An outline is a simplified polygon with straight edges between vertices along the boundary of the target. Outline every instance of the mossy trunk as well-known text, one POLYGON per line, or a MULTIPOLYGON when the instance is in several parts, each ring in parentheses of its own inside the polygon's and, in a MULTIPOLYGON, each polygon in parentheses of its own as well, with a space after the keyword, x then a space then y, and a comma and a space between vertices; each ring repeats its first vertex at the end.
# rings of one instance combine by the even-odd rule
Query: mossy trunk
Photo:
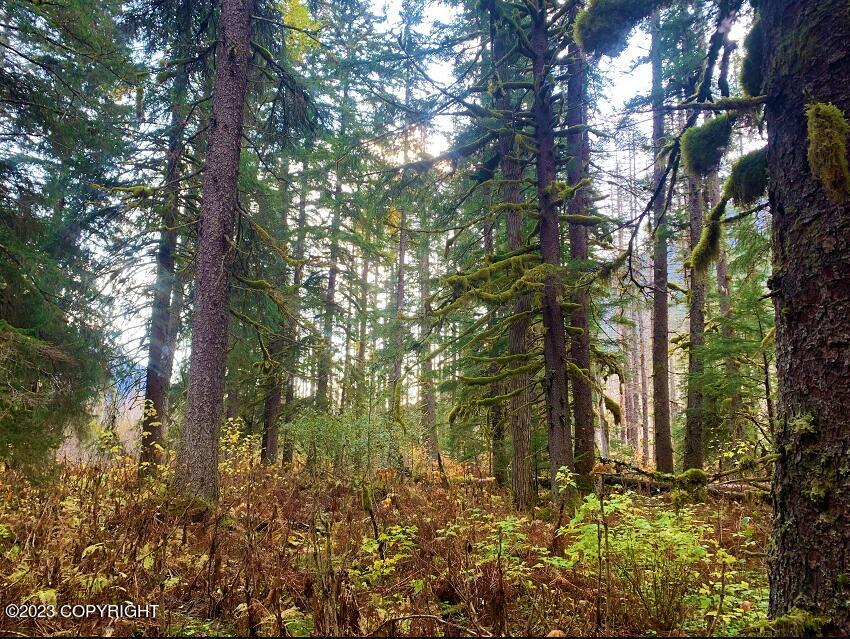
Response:
POLYGON ((805 154, 809 144, 804 110, 808 102, 830 102, 850 116, 850 8, 845 0, 776 0, 759 3, 764 34, 766 113, 768 132, 769 201, 773 219, 773 276, 769 281, 776 309, 776 343, 779 398, 773 502, 774 512, 773 545, 769 560, 771 615, 784 615, 794 607, 829 619, 822 630, 827 634, 850 636, 850 470, 848 462, 850 447, 850 258, 850 199, 835 200, 812 173, 805 154))
MULTIPOLYGON (((663 220, 665 205, 662 188, 660 193, 653 203, 654 242, 653 259, 653 300, 652 345, 653 411, 656 469, 662 472, 673 472, 673 458, 670 413, 669 371, 668 348, 668 292, 667 227, 663 220)), ((653 122, 653 147, 655 158, 653 183, 657 186, 663 177, 663 158, 659 156, 664 144, 665 128, 663 107, 664 97, 662 82, 662 70, 660 20, 657 10, 652 17, 652 46, 651 51, 653 122)))
MULTIPOLYGON (((184 132, 187 108, 187 94, 189 81, 187 65, 178 65, 170 97, 171 114, 166 159, 165 184, 166 201, 161 221, 162 225, 156 257, 156 272, 153 295, 145 386, 145 397, 140 448, 140 475, 147 475, 162 459, 168 395, 175 351, 169 339, 169 328, 176 295, 175 262, 174 258, 177 241, 176 223, 180 207, 180 183, 184 132)), ((179 7, 179 19, 184 28, 177 36, 176 53, 178 57, 189 48, 191 17, 190 0, 184 0, 179 7)))
MULTIPOLYGON (((574 448, 575 471, 587 476, 593 467, 595 456, 593 399, 590 378, 590 351, 589 294, 588 285, 581 285, 576 290, 573 301, 577 306, 571 317, 571 325, 582 332, 572 337, 570 344, 573 363, 584 373, 571 375, 575 429, 574 448)), ((573 43, 568 47, 567 126, 579 128, 587 121, 586 76, 586 61, 577 44, 573 43)), ((566 179, 570 185, 576 185, 586 178, 589 161, 589 145, 586 131, 568 135, 569 162, 566 179)), ((569 227, 570 251, 574 269, 580 281, 584 279, 584 272, 589 256, 588 225, 571 223, 569 227)), ((581 189, 567 204, 567 210, 570 215, 588 215, 586 189, 581 189)))
MULTIPOLYGON (((526 373, 514 375, 511 379, 509 391, 513 393, 508 406, 509 429, 511 440, 511 484, 515 507, 525 511, 533 505, 534 496, 531 438, 530 376, 526 373)), ((514 101, 510 90, 497 85, 496 104, 503 117, 504 131, 499 134, 498 145, 501 176, 504 181, 501 187, 503 204, 517 204, 524 202, 519 181, 524 171, 517 157, 518 150, 514 148, 515 138, 513 131, 515 125, 513 114, 519 106, 514 101)), ((529 321, 528 314, 532 307, 531 295, 521 290, 514 301, 513 312, 519 319, 511 324, 508 335, 508 350, 510 355, 526 355, 529 349, 529 321)), ((504 28, 492 31, 493 60, 500 63, 497 68, 498 79, 502 82, 510 80, 513 67, 517 62, 516 55, 509 61, 506 56, 510 46, 504 28)), ((506 209, 506 227, 509 251, 518 250, 525 245, 522 209, 509 205, 506 209)), ((516 368, 524 365, 523 361, 512 361, 511 367, 516 368)))
MULTIPOLYGON (((546 3, 541 3, 539 11, 532 18, 530 39, 534 54, 532 61, 534 84, 533 115, 536 146, 537 194, 540 213, 539 226, 541 256, 543 263, 555 269, 561 268, 561 244, 558 205, 552 188, 556 178, 556 165, 553 123, 552 86, 549 77, 550 55, 547 8, 546 3)), ((551 486, 556 496, 556 474, 560 467, 574 468, 566 369, 567 365, 566 337, 561 299, 562 282, 557 272, 552 272, 545 277, 542 303, 543 307, 546 410, 551 486)))
POLYGON ((250 35, 253 0, 221 0, 219 41, 216 46, 216 64, 211 121, 202 186, 194 294, 194 310, 186 414, 175 474, 175 488, 183 494, 217 501, 219 490, 218 472, 219 434, 223 401, 229 318, 230 277, 234 253, 232 248, 237 208, 237 187, 244 110, 251 52, 250 35))
MULTIPOLYGON (((683 461, 683 469, 702 468, 704 464, 703 425, 703 405, 704 401, 700 377, 703 372, 703 350, 705 342, 705 317, 704 310, 706 294, 706 274, 697 268, 691 268, 689 275, 689 337, 686 422, 683 461)), ((694 178, 688 178, 688 204, 690 237, 689 248, 691 252, 700 240, 702 232, 703 209, 700 184, 694 178)))

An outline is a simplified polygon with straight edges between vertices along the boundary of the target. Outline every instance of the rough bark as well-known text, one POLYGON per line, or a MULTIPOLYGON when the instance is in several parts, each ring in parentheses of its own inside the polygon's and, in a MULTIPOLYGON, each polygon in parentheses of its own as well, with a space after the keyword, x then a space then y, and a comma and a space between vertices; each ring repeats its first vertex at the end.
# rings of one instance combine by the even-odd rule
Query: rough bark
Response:
POLYGON ((567 389, 567 357, 563 310, 561 306, 561 279, 558 272, 561 267, 561 243, 557 201, 552 188, 556 178, 556 162, 554 150, 552 87, 548 78, 549 66, 549 37, 546 4, 542 3, 540 8, 532 18, 530 39, 534 54, 532 61, 534 88, 533 115, 535 140, 537 147, 536 165, 537 171, 536 187, 540 214, 539 227, 541 260, 552 269, 545 278, 542 304, 543 308, 546 409, 550 463, 550 481, 552 488, 556 487, 556 474, 561 467, 574 468, 567 389))
MULTIPOLYGON (((144 410, 140 446, 140 474, 145 475, 162 461, 168 395, 174 355, 169 338, 169 329, 173 300, 176 296, 174 255, 177 243, 176 221, 179 216, 181 163, 186 114, 186 107, 189 78, 187 66, 181 65, 177 68, 171 92, 171 118, 168 135, 168 148, 166 156, 165 189, 166 200, 162 218, 162 224, 156 258, 156 270, 148 349, 148 361, 146 373, 144 410)), ((191 16, 189 0, 181 2, 179 19, 183 28, 177 38, 177 53, 187 51, 190 32, 191 16)))
MULTIPOLYGON (((278 419, 281 412, 281 402, 285 380, 281 360, 294 328, 285 316, 281 316, 276 327, 276 334, 269 345, 270 361, 266 363, 265 395, 263 409, 263 426, 261 446, 261 462, 268 465, 277 463, 279 444, 278 419)), ((286 235, 288 229, 289 201, 289 183, 285 182, 280 186, 281 204, 281 228, 286 235)), ((284 288, 288 283, 289 268, 284 264, 275 283, 278 289, 284 288)), ((283 159, 282 170, 285 175, 289 173, 289 159, 283 159)))
MULTIPOLYGON (((575 429, 574 450, 575 471, 583 475, 588 475, 593 467, 595 455, 593 401, 592 397, 590 361, 589 291, 587 286, 579 282, 572 300, 578 305, 571 315, 571 325, 582 332, 572 337, 570 344, 573 363, 580 371, 571 375, 575 429)), ((579 131, 568 136, 569 159, 567 178, 569 185, 576 185, 586 178, 589 159, 589 148, 586 130, 581 132, 581 126, 586 124, 587 101, 586 96, 586 62, 583 54, 575 43, 570 43, 568 50, 567 116, 566 123, 569 128, 576 127, 579 131)), ((582 224, 569 223, 570 255, 579 278, 583 278, 583 271, 589 256, 588 227, 582 224)), ((587 215, 586 189, 582 189, 566 204, 569 215, 587 215)))
MULTIPOLYGON (((683 458, 683 469, 702 468, 704 464, 703 427, 703 395, 698 377, 703 373, 703 350, 705 342, 705 320, 704 311, 706 291, 706 282, 705 273, 693 268, 689 272, 689 336, 686 422, 683 458)), ((690 237, 689 248, 692 252, 701 237, 703 211, 700 186, 694 179, 688 178, 688 204, 690 237)))
MULTIPOLYGON (((502 112, 504 131, 499 134, 498 144, 500 173, 503 181, 501 187, 501 200, 506 206, 506 228, 509 251, 515 251, 525 246, 522 208, 523 198, 519 182, 523 171, 514 145, 515 139, 513 132, 515 124, 512 115, 516 108, 510 90, 500 85, 510 79, 511 68, 506 58, 509 45, 502 29, 494 32, 493 45, 493 60, 498 63, 496 71, 497 79, 496 102, 498 111, 502 112)), ((515 506, 520 510, 526 510, 531 507, 534 497, 531 439, 531 411, 529 397, 530 376, 524 373, 511 376, 509 384, 512 395, 508 408, 509 428, 512 445, 511 450, 511 486, 515 506)), ((526 291, 520 291, 514 301, 513 312, 517 319, 509 326, 508 349, 510 355, 527 355, 529 348, 529 314, 532 308, 531 297, 526 291)), ((521 366, 522 361, 510 363, 513 368, 521 366)))
MULTIPOLYGON (((439 457, 439 452, 436 421, 436 395, 433 374, 433 363, 431 358, 425 357, 422 362, 421 367, 420 384, 422 397, 421 412, 421 426, 423 441, 429 456, 432 460, 437 461, 439 457)), ((431 294, 430 287, 430 235, 422 232, 419 245, 420 257, 419 263, 420 271, 420 298, 422 305, 422 320, 420 330, 420 352, 426 354, 431 351, 429 308, 427 304, 431 294)), ((424 210, 419 224, 424 228, 427 222, 427 214, 424 210)))
POLYGON ((224 374, 228 334, 230 281, 237 202, 237 182, 241 145, 243 115, 249 69, 252 0, 221 0, 220 24, 221 31, 216 49, 216 70, 213 93, 213 105, 202 189, 194 299, 194 309, 186 416, 178 457, 174 486, 183 494, 216 500, 219 492, 218 469, 219 435, 224 389, 224 374))
POLYGON ((850 447, 850 383, 850 199, 831 199, 821 182, 811 172, 805 152, 809 143, 804 109, 807 102, 830 102, 850 117, 850 54, 850 14, 845 0, 825 0, 815 3, 802 0, 778 0, 759 4, 764 29, 766 116, 768 131, 769 202, 773 219, 773 275, 769 283, 773 293, 777 320, 776 337, 779 407, 773 499, 774 509, 773 549, 770 556, 770 614, 781 615, 795 607, 829 618, 823 630, 828 634, 850 635, 850 609, 847 605, 850 546, 850 474, 847 470, 850 447))
MULTIPOLYGON (((656 469, 663 472, 673 472, 673 458, 670 416, 669 368, 668 353, 668 292, 667 227, 663 220, 665 207, 664 197, 658 196, 653 203, 654 243, 653 262, 652 370, 653 376, 653 411, 656 469)), ((663 178, 664 160, 660 155, 664 143, 665 129, 663 108, 664 98, 662 79, 660 20, 657 10, 652 16, 652 44, 651 51, 653 122, 653 148, 655 155, 653 182, 657 186, 663 178)))

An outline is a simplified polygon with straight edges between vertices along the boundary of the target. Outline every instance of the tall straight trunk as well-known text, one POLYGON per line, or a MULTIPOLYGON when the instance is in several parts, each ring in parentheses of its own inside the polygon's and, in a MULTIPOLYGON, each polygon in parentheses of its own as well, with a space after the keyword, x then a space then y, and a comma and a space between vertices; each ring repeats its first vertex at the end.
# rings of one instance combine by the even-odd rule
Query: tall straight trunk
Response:
MULTIPOLYGON (((501 403, 497 403, 489 407, 488 412, 491 440, 491 462, 490 466, 491 474, 495 479, 498 486, 507 486, 509 480, 508 473, 509 457, 506 439, 505 421, 501 403)), ((484 252, 488 259, 492 258, 495 250, 494 241, 495 222, 492 218, 488 217, 484 224, 483 230, 484 252)), ((502 384, 495 382, 490 384, 489 397, 497 397, 502 394, 502 384)), ((494 363, 489 366, 487 374, 492 376, 498 374, 498 366, 494 363)), ((488 327, 492 328, 498 321, 495 316, 488 322, 488 327)), ((486 202, 489 198, 485 194, 485 208, 490 205, 486 202)))
MULTIPOLYGON (((144 409, 140 447, 140 474, 144 475, 162 460, 168 394, 174 356, 173 348, 169 348, 169 329, 173 300, 176 296, 174 255, 177 243, 176 221, 179 215, 180 195, 181 158, 183 147, 183 136, 187 114, 188 69, 186 65, 178 65, 170 97, 171 113, 166 160, 165 185, 166 203, 161 221, 162 225, 156 259, 156 271, 148 350, 148 361, 146 373, 144 409)), ((191 19, 190 0, 184 0, 179 7, 182 30, 178 35, 177 52, 185 52, 189 46, 191 19)))
POLYGON ((537 176, 536 186, 540 214, 539 227, 541 255, 542 262, 551 268, 544 281, 543 298, 544 349, 548 443, 550 462, 550 482, 554 498, 557 492, 556 474, 561 467, 574 469, 567 390, 566 368, 567 364, 566 341, 563 311, 561 305, 561 279, 558 272, 561 267, 561 244, 558 205, 551 188, 556 178, 556 166, 553 123, 552 88, 547 78, 549 61, 549 39, 546 3, 542 2, 536 14, 532 17, 531 42, 534 54, 532 62, 534 83, 533 119, 537 152, 536 160, 537 176))
MULTIPOLYGON (((355 411, 358 415, 362 415, 367 404, 368 388, 367 365, 368 317, 369 301, 368 297, 369 287, 368 277, 370 265, 367 251, 363 249, 361 257, 360 272, 358 291, 358 304, 359 308, 358 323, 358 338, 356 358, 356 390, 355 411)), ((363 241, 369 242, 368 233, 363 241)))
POLYGON ((770 614, 781 615, 796 607, 829 618, 822 630, 827 635, 850 635, 847 576, 850 553, 850 477, 846 458, 850 449, 850 355, 850 197, 830 196, 807 162, 808 135, 805 108, 807 102, 831 103, 850 119, 850 65, 847 58, 847 44, 850 40, 850 13, 845 0, 780 0, 758 3, 764 29, 766 116, 768 135, 769 200, 773 223, 773 276, 770 281, 776 312, 776 351, 779 386, 779 410, 773 495, 774 511, 773 550, 770 557, 770 614))
MULTIPOLYGON (((697 378, 703 373, 703 350, 705 342, 705 320, 704 311, 706 292, 706 280, 705 273, 692 267, 689 274, 690 281, 689 292, 689 334, 686 427, 684 444, 683 465, 684 470, 695 468, 702 469, 704 464, 703 421, 703 395, 701 387, 702 381, 697 378)), ((700 184, 695 180, 689 177, 688 182, 689 191, 688 200, 690 238, 689 250, 693 251, 701 236, 703 211, 700 184)))
MULTIPOLYGON (((300 353, 299 343, 300 329, 301 299, 301 288, 303 281, 307 212, 307 203, 309 192, 308 166, 305 159, 302 163, 300 182, 300 189, 296 241, 293 255, 295 262, 293 270, 293 291, 290 300, 292 305, 290 313, 293 325, 291 346, 286 358, 287 364, 290 369, 285 382, 283 406, 284 422, 291 422, 295 415, 295 372, 298 368, 300 353)), ((290 436, 285 436, 282 453, 282 462, 287 463, 293 462, 294 444, 290 436)))
MULTIPOLYGON (((593 401, 590 380, 590 329, 588 317, 589 293, 587 286, 579 286, 576 290, 573 301, 577 306, 571 316, 571 325, 580 332, 571 338, 571 354, 573 363, 580 371, 571 375, 575 427, 574 454, 576 472, 587 476, 593 467, 595 454, 593 401)), ((570 157, 567 174, 569 185, 576 185, 586 178, 589 159, 589 145, 586 131, 580 129, 587 121, 586 76, 586 61, 577 44, 571 43, 568 48, 567 127, 577 127, 578 132, 568 135, 568 141, 570 157)), ((582 278, 586 262, 589 258, 588 227, 582 224, 569 223, 570 253, 578 277, 582 278)), ((569 215, 587 215, 586 189, 582 189, 566 204, 569 215)))
POLYGON ((242 124, 249 68, 251 19, 253 2, 249 0, 221 0, 220 22, 221 32, 216 49, 216 71, 214 84, 212 113, 202 190, 194 297, 194 309, 186 416, 177 462, 175 485, 181 493, 217 501, 219 491, 218 470, 219 434, 224 388, 224 376, 227 347, 231 266, 233 259, 232 243, 234 234, 237 204, 237 185, 242 133, 242 124))
POLYGON ((324 301, 322 330, 324 341, 319 357, 317 369, 317 381, 315 402, 316 408, 320 411, 329 412, 331 408, 330 393, 330 380, 333 363, 333 328, 336 311, 336 303, 335 299, 338 271, 339 249, 339 233, 341 210, 341 178, 337 174, 334 198, 334 205, 329 233, 331 242, 329 259, 330 263, 324 301))
MULTIPOLYGON (((286 317, 282 315, 276 328, 276 333, 269 346, 270 360, 267 364, 263 410, 263 426, 261 446, 261 462, 268 465, 277 463, 279 444, 278 419, 280 415, 284 383, 284 374, 280 361, 285 351, 286 343, 290 340, 294 328, 286 317)), ((288 231, 289 199, 289 183, 285 181, 280 187, 281 227, 285 235, 288 231)), ((285 262, 275 283, 278 289, 284 288, 288 283, 288 267, 285 262)), ((289 173, 289 159, 284 158, 282 169, 285 175, 289 173)))
MULTIPOLYGON (((664 220, 665 204, 662 187, 653 204, 654 245, 653 258, 653 306, 652 339, 653 405, 656 470, 673 473, 673 457, 670 415, 669 367, 668 354, 668 293, 667 226, 664 220)), ((652 70, 653 144, 654 160, 653 183, 657 189, 663 178, 664 169, 661 154, 664 144, 665 128, 663 107, 664 99, 662 76, 660 18, 657 10, 652 16, 652 43, 650 56, 652 70)))
POLYGON ((642 452, 644 464, 649 464, 650 458, 649 408, 648 405, 648 387, 646 369, 644 316, 643 311, 639 310, 637 315, 638 329, 639 354, 640 394, 642 419, 641 423, 642 429, 642 452))
MULTIPOLYGON (((504 131, 500 132, 498 140, 499 164, 502 179, 501 190, 501 202, 505 205, 507 238, 509 251, 519 251, 526 243, 523 231, 523 198, 520 181, 523 171, 515 148, 514 121, 513 114, 516 108, 509 89, 502 85, 511 79, 512 68, 507 57, 509 46, 503 29, 493 29, 492 48, 497 78, 495 95, 497 108, 501 113, 504 131)), ((527 510, 533 504, 534 498, 531 434, 530 375, 523 373, 510 376, 508 384, 511 395, 508 407, 509 428, 511 440, 511 485, 514 503, 519 510, 527 510)), ((508 350, 510 355, 527 355, 529 348, 529 327, 532 302, 530 294, 521 289, 514 300, 513 311, 514 320, 508 330, 508 350)), ((513 368, 519 367, 525 362, 513 360, 509 366, 513 368)))
MULTIPOLYGON (((433 374, 433 363, 430 357, 425 357, 421 363, 420 376, 421 400, 421 427, 423 442, 430 458, 436 462, 439 458, 439 449, 436 419, 436 395, 433 374)), ((431 322, 428 310, 428 300, 431 294, 430 286, 431 282, 430 263, 430 235, 425 231, 428 219, 427 212, 423 209, 420 223, 421 237, 419 243, 419 264, 420 300, 422 317, 419 340, 420 346, 420 352, 427 355, 431 349, 431 342, 430 338, 431 322)))

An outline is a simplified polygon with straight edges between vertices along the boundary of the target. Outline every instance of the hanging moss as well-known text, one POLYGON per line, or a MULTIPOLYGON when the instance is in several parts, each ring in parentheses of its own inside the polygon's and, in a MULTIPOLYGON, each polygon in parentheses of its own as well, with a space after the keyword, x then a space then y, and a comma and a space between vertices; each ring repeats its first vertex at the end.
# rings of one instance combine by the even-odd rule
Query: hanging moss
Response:
POLYGON ((681 137, 681 150, 684 167, 687 173, 694 177, 704 176, 718 168, 731 137, 732 127, 732 120, 728 114, 723 114, 710 119, 700 126, 689 128, 681 137))
POLYGON ((619 403, 606 394, 603 395, 604 403, 606 408, 612 415, 616 424, 619 425, 622 419, 622 412, 619 403))
POLYGON ((658 3, 656 0, 591 0, 586 7, 576 17, 574 29, 574 38, 587 53, 614 57, 625 49, 629 32, 643 19, 648 18, 658 3))
POLYGON ((766 151, 766 147, 763 148, 746 154, 733 163, 730 175, 725 187, 726 192, 737 206, 751 206, 767 191, 768 173, 766 151))
POLYGON ((812 172, 822 183, 833 201, 844 202, 850 195, 850 167, 848 169, 847 140, 850 127, 842 111, 832 103, 812 103, 807 106, 805 111, 808 124, 808 160, 812 172))
POLYGON ((756 18, 750 31, 744 41, 745 54, 742 63, 740 75, 740 83, 745 93, 750 96, 757 96, 761 94, 763 85, 763 76, 762 71, 764 59, 763 39, 763 31, 760 19, 756 18))
POLYGON ((722 236, 721 220, 724 215, 729 196, 725 195, 712 210, 703 227, 701 235, 688 260, 690 266, 698 272, 704 273, 719 253, 721 234, 722 236))

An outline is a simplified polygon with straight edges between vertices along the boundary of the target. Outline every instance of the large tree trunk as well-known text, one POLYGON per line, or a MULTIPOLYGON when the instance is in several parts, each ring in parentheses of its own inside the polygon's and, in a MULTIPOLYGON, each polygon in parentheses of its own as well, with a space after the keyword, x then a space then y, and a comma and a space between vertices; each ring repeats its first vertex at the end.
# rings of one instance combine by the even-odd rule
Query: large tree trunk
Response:
POLYGON ((317 370, 317 382, 315 402, 316 408, 321 411, 327 412, 331 411, 330 380, 333 364, 333 328, 336 311, 336 290, 338 273, 339 249, 339 230, 341 221, 342 205, 342 181, 339 172, 341 167, 337 166, 337 174, 335 178, 334 204, 329 232, 330 236, 330 242, 329 269, 324 301, 323 322, 323 343, 319 358, 317 370))
MULTIPOLYGON (((662 187, 653 204, 654 241, 653 264, 653 310, 652 333, 653 409, 656 469, 662 472, 673 472, 673 458, 670 413, 668 338, 667 227, 663 220, 665 207, 662 187)), ((657 10, 652 16, 652 46, 651 50, 652 84, 654 171, 653 183, 657 189, 663 178, 663 159, 660 154, 664 144, 665 129, 663 108, 664 96, 662 81, 660 19, 657 10)))
POLYGON ((213 94, 213 105, 201 198, 191 351, 186 416, 178 457, 175 485, 181 493, 213 500, 218 499, 219 487, 218 474, 219 432, 222 410, 229 313, 230 275, 233 253, 232 246, 237 205, 237 184, 241 145, 242 124, 249 67, 252 0, 221 0, 221 33, 216 49, 216 70, 213 94))
MULTIPOLYGON (((307 163, 303 160, 301 170, 299 203, 296 239, 294 253, 295 265, 293 271, 293 292, 290 300, 292 304, 290 314, 292 318, 294 329, 292 333, 291 347, 287 355, 287 363, 290 368, 285 384, 283 405, 284 417, 284 422, 291 422, 295 416, 295 372, 298 368, 300 356, 299 340, 301 331, 300 325, 301 305, 301 287, 303 282, 307 213, 307 203, 309 192, 309 180, 307 163)), ((294 443, 290 435, 284 437, 282 456, 282 462, 291 463, 293 459, 294 449, 294 443)))
MULTIPOLYGON (((571 338, 571 354, 574 365, 581 370, 571 375, 575 424, 575 471, 583 475, 588 475, 593 467, 595 455, 594 420, 590 364, 590 330, 588 318, 589 292, 587 285, 580 285, 576 290, 573 301, 578 305, 572 314, 571 325, 581 331, 571 338)), ((566 123, 569 128, 575 127, 579 131, 568 136, 570 158, 567 173, 567 180, 570 185, 576 185, 586 178, 589 159, 589 149, 586 131, 580 129, 586 122, 586 61, 577 44, 571 43, 568 50, 567 118, 566 123)), ((570 253, 577 278, 583 279, 587 261, 589 257, 588 226, 581 224, 569 223, 570 253)), ((583 188, 568 202, 567 209, 570 215, 587 215, 587 191, 583 188)))
MULTIPOLYGON (((705 321, 704 310, 706 291, 706 274, 695 268, 691 268, 689 275, 690 279, 689 312, 689 335, 686 428, 684 444, 683 465, 684 470, 692 468, 703 468, 703 396, 700 380, 696 379, 703 371, 703 356, 702 351, 705 341, 705 321)), ((688 200, 690 239, 689 248, 692 252, 701 237, 703 211, 701 194, 698 182, 692 178, 688 178, 689 191, 688 200)))
MULTIPOLYGON (((290 341, 295 328, 279 310, 281 316, 276 327, 276 333, 269 346, 269 353, 271 360, 267 364, 263 413, 263 426, 261 446, 261 462, 268 465, 275 464, 278 456, 278 420, 281 410, 281 400, 283 396, 284 376, 281 361, 287 342, 290 341)), ((290 199, 289 194, 289 183, 285 182, 280 186, 281 204, 281 229, 285 235, 289 227, 288 220, 290 199)), ((284 263, 276 283, 277 289, 283 289, 288 283, 288 266, 284 263)), ((289 161, 285 158, 282 164, 283 174, 289 174, 289 161)))
POLYGON ((780 615, 795 607, 827 616, 826 633, 850 636, 847 575, 850 571, 850 473, 848 469, 850 392, 850 199, 831 199, 823 185, 812 173, 805 154, 809 144, 804 108, 807 102, 830 102, 850 117, 850 56, 850 16, 846 0, 779 0, 759 3, 764 31, 766 114, 768 129, 769 202, 773 218, 774 275, 769 283, 774 295, 777 322, 776 337, 779 407, 774 490, 774 548, 770 557, 770 614, 780 615))
MULTIPOLYGON (((502 114, 504 131, 499 134, 498 144, 501 179, 502 203, 506 205, 506 228, 509 251, 516 251, 525 246, 523 228, 523 197, 521 191, 522 166, 516 156, 513 114, 516 108, 509 89, 501 85, 510 79, 511 67, 506 57, 509 48, 504 30, 498 29, 493 40, 493 61, 499 63, 496 70, 498 76, 495 95, 497 108, 502 114)), ((515 506, 520 510, 526 510, 531 507, 534 497, 531 440, 531 409, 529 397, 530 376, 526 373, 512 375, 509 382, 511 396, 508 408, 509 427, 512 444, 511 453, 511 484, 515 506)), ((527 355, 529 347, 529 324, 532 305, 530 293, 521 290, 514 301, 513 312, 515 319, 509 327, 508 340, 509 355, 527 355)), ((523 365, 523 361, 512 361, 511 367, 516 368, 523 365)))
POLYGON ((427 224, 427 212, 423 210, 419 225, 422 230, 419 247, 420 255, 419 265, 420 269, 420 297, 422 317, 420 332, 420 352, 425 355, 421 364, 420 377, 421 399, 421 426, 423 441, 430 458, 436 462, 439 458, 439 450, 436 420, 436 395, 433 374, 433 362, 428 355, 431 349, 430 330, 431 319, 429 315, 428 300, 431 294, 430 289, 430 253, 431 249, 429 232, 425 232, 427 224))
POLYGON ((534 52, 533 61, 534 95, 533 114, 536 145, 537 194, 540 213, 539 228, 542 261, 552 269, 545 277, 543 295, 544 353, 545 366, 546 412, 550 461, 550 482, 554 498, 557 493, 556 474, 561 467, 574 468, 567 389, 566 366, 567 362, 564 320, 561 304, 561 243, 557 201, 552 190, 556 175, 551 84, 548 79, 549 51, 548 23, 545 3, 541 3, 539 12, 532 17, 531 42, 534 52))
MULTIPOLYGON (((174 354, 169 341, 169 328, 175 291, 175 269, 174 256, 177 243, 176 221, 179 215, 181 162, 187 105, 186 107, 189 78, 187 65, 183 64, 178 66, 171 93, 171 120, 169 129, 165 179, 165 191, 167 200, 162 218, 162 225, 156 259, 156 270, 150 330, 140 453, 140 475, 145 475, 162 460, 167 404, 174 354)), ((189 48, 191 13, 190 0, 184 0, 180 6, 180 22, 183 28, 178 36, 177 53, 178 57, 189 48)))

